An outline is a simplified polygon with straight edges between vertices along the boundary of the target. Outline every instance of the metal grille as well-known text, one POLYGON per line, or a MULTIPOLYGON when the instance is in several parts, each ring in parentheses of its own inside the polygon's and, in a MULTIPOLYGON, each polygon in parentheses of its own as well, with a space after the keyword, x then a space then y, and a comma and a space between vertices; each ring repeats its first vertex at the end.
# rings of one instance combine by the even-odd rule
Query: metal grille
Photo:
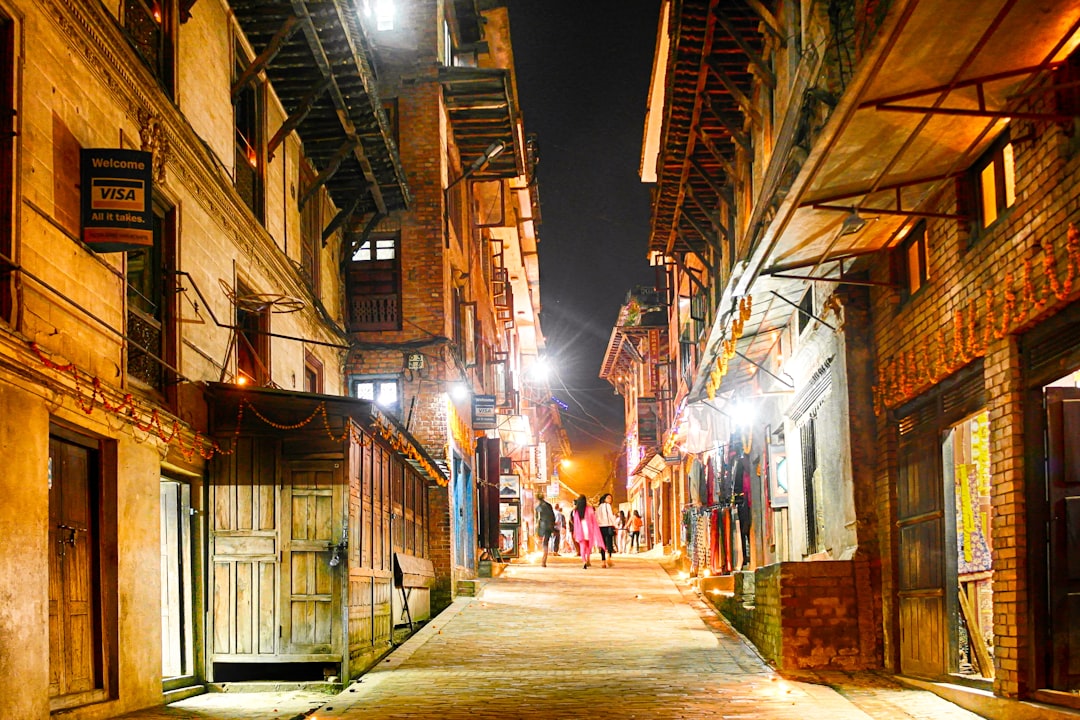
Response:
POLYGON ((162 347, 162 330, 159 322, 134 310, 128 309, 127 333, 130 340, 128 346, 127 371, 130 376, 160 391, 164 389, 164 376, 162 364, 153 355, 161 356, 162 347))

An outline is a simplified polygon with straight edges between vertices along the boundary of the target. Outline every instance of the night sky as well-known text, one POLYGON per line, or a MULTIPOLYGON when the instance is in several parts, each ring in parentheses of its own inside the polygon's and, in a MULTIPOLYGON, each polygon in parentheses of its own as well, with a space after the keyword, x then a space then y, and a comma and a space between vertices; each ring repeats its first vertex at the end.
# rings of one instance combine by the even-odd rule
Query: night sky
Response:
POLYGON ((639 169, 647 99, 658 22, 659 0, 508 0, 519 97, 526 133, 537 134, 540 160, 537 170, 542 217, 540 230, 541 322, 549 356, 556 367, 551 389, 567 407, 561 414, 575 452, 619 449, 623 433, 623 401, 599 375, 602 359, 621 305, 634 285, 653 285, 654 274, 647 261, 651 185, 640 182, 639 169))

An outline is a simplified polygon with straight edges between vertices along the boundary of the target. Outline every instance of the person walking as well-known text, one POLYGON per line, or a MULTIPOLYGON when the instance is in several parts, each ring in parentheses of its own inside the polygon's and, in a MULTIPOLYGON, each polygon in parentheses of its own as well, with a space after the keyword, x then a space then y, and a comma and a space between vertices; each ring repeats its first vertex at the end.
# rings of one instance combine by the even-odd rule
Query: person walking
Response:
POLYGON ((590 568, 590 560, 593 548, 598 546, 606 567, 606 551, 594 510, 588 503, 587 497, 583 493, 575 501, 575 507, 572 513, 571 521, 573 526, 573 534, 583 561, 583 568, 590 568))
POLYGON ((536 509, 536 522, 537 534, 541 541, 543 548, 542 567, 546 567, 547 558, 550 546, 551 536, 555 527, 555 515, 552 507, 543 496, 538 498, 538 503, 536 509))
POLYGON ((633 546, 636 552, 640 552, 640 539, 641 533, 644 523, 638 510, 634 510, 632 515, 628 521, 630 533, 629 545, 633 546))
POLYGON ((561 545, 566 528, 566 519, 560 505, 557 502, 554 506, 555 525, 552 535, 552 550, 554 555, 560 555, 561 545))
POLYGON ((627 519, 625 511, 620 509, 616 518, 616 546, 619 553, 627 553, 627 519))
POLYGON ((602 497, 596 511, 596 516, 604 546, 607 551, 607 557, 604 562, 604 568, 612 567, 615 548, 615 516, 611 507, 612 495, 606 492, 602 497))

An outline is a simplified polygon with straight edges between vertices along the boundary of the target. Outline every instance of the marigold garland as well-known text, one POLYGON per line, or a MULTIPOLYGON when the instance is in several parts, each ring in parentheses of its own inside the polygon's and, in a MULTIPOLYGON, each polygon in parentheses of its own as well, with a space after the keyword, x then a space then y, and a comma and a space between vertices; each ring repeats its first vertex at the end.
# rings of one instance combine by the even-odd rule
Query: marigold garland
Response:
POLYGON ((885 409, 894 408, 911 399, 975 359, 986 355, 993 341, 1005 338, 1036 318, 1045 310, 1068 301, 1072 297, 1077 278, 1080 274, 1080 233, 1074 225, 1069 224, 1065 249, 1064 278, 1059 278, 1060 272, 1053 242, 1049 237, 1044 237, 1039 244, 1042 250, 1044 282, 1040 291, 1036 286, 1032 261, 1028 258, 1023 261, 1020 293, 1014 288, 1016 277, 1012 270, 1006 271, 1003 283, 986 289, 982 293, 982 318, 979 312, 978 294, 954 310, 951 322, 942 323, 932 334, 924 336, 880 363, 877 382, 873 388, 874 413, 881 414, 885 409), (951 341, 945 334, 951 325, 951 341), (1000 316, 996 313, 1000 297, 1000 316), (951 356, 945 350, 951 346, 951 356))
MULTIPOLYGON (((74 381, 76 405, 88 416, 98 407, 130 421, 134 427, 149 435, 153 435, 169 446, 175 446, 187 461, 191 462, 197 454, 207 461, 216 455, 231 455, 235 450, 235 438, 239 437, 245 409, 249 409, 253 415, 268 426, 285 431, 299 430, 320 418, 328 437, 335 442, 342 442, 348 437, 360 445, 368 445, 372 440, 360 432, 354 424, 348 422, 340 435, 335 434, 331 427, 326 401, 320 402, 305 419, 292 423, 280 423, 266 416, 247 397, 238 398, 237 420, 231 449, 225 449, 214 438, 207 438, 195 430, 190 444, 185 438, 183 428, 178 420, 173 420, 170 431, 166 432, 157 409, 142 406, 131 393, 124 394, 120 403, 109 402, 107 388, 98 377, 87 379, 74 363, 60 364, 50 359, 36 342, 29 345, 46 368, 71 375, 74 381), (84 387, 89 384, 89 396, 85 396, 84 387)), ((402 455, 418 463, 428 475, 441 485, 446 485, 442 472, 437 469, 374 408, 371 417, 374 428, 391 447, 402 455)))

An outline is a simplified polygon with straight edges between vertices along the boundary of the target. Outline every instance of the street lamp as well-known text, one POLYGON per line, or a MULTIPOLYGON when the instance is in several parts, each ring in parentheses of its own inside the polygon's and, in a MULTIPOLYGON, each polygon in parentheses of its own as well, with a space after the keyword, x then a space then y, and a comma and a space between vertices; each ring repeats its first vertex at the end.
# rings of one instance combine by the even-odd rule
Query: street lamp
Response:
POLYGON ((457 184, 482 169, 492 160, 501 154, 506 149, 506 145, 501 139, 489 145, 482 155, 476 159, 462 175, 448 185, 446 189, 447 192, 457 184))

